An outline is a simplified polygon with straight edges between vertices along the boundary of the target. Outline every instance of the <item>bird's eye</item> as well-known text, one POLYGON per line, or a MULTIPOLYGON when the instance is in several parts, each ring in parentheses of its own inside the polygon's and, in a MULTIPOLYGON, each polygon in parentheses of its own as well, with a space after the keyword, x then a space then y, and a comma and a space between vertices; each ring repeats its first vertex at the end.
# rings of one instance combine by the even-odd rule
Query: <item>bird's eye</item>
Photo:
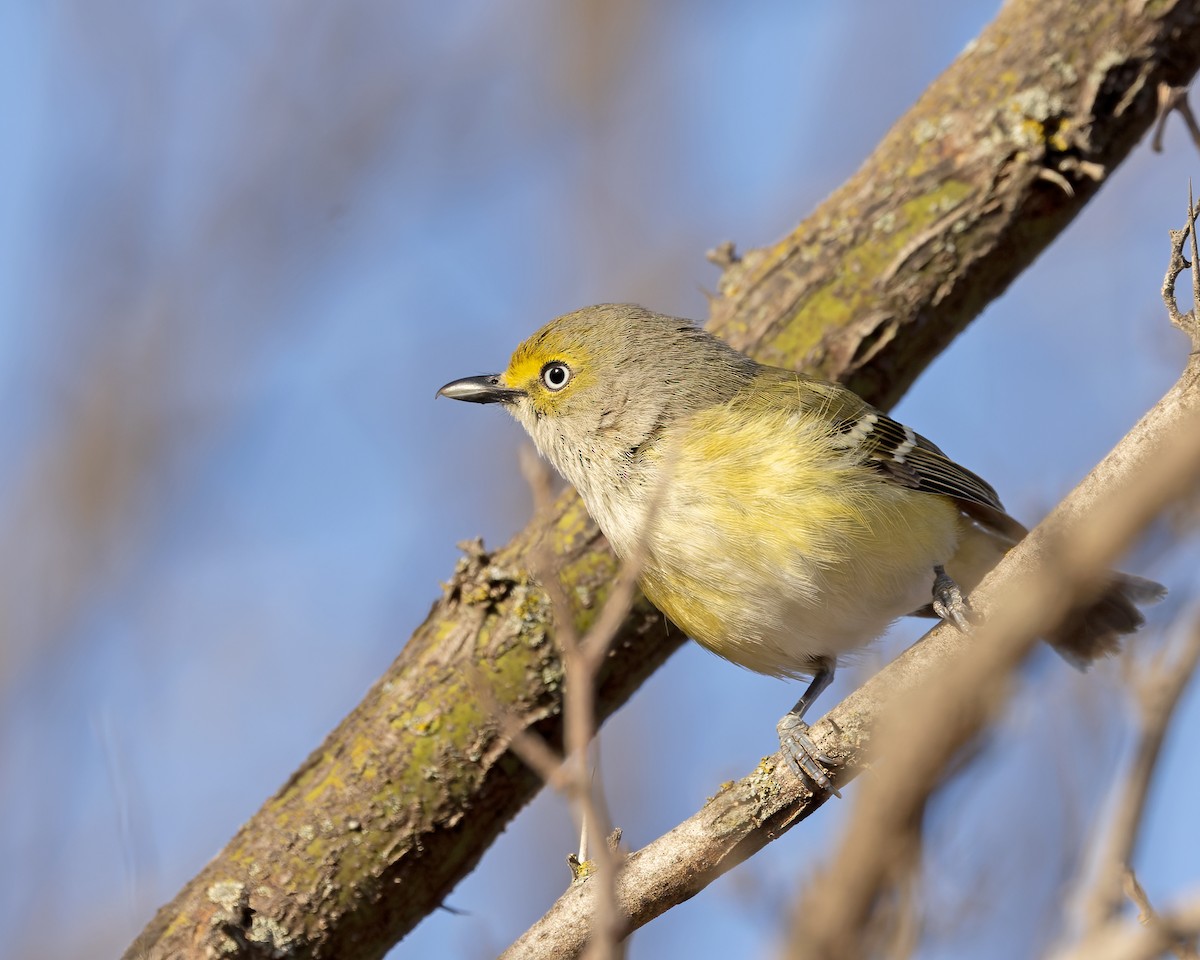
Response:
POLYGON ((541 371, 541 380, 548 389, 555 392, 562 390, 570 380, 571 370, 566 364, 560 361, 553 361, 546 364, 541 371))

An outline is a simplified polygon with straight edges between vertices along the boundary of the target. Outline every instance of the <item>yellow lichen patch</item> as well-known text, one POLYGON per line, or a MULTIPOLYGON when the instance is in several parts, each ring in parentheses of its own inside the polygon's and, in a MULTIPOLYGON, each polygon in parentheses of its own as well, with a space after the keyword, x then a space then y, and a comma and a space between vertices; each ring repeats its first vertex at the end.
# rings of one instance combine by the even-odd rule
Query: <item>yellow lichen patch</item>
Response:
POLYGON ((423 737, 434 734, 440 729, 441 723, 440 709, 428 701, 422 700, 414 704, 392 720, 392 726, 400 728, 407 732, 423 737))
POLYGON ((528 585, 523 585, 513 592, 512 617, 520 622, 518 634, 528 640, 528 628, 532 626, 544 628, 549 621, 550 613, 550 604, 543 592, 528 585))
POLYGON ((580 539, 592 531, 592 522, 582 502, 578 500, 566 509, 547 535, 551 538, 550 549, 555 556, 560 556, 575 547, 580 539))
POLYGON ((351 762, 360 777, 367 780, 374 779, 377 775, 377 768, 375 762, 375 750, 373 741, 367 737, 360 735, 353 740, 350 753, 351 762))
POLYGON ((314 861, 318 862, 324 860, 329 849, 329 844, 324 837, 314 836, 304 848, 304 853, 314 861))
POLYGON ((914 236, 929 228, 949 212, 957 207, 976 190, 974 186, 966 181, 956 180, 944 180, 937 184, 936 188, 928 193, 911 199, 902 205, 903 221, 907 221, 907 229, 893 236, 891 245, 897 250, 903 247, 914 236))
MULTIPOLYGON (((620 571, 620 564, 611 553, 593 551, 580 556, 578 560, 560 570, 561 580, 568 596, 573 598, 572 608, 573 624, 576 633, 583 636, 594 626, 608 602, 614 582, 620 571)), ((632 605, 637 606, 638 598, 635 593, 632 605)))
POLYGON ((345 783, 339 771, 340 765, 327 753, 324 758, 328 768, 326 773, 305 795, 305 803, 316 803, 328 791, 340 792, 345 790, 345 783))
POLYGON ((488 675, 489 684, 492 692, 501 703, 516 702, 527 690, 530 669, 539 669, 540 663, 530 661, 527 648, 518 646, 510 649, 493 659, 488 675))
POLYGON ((433 645, 438 646, 447 641, 460 629, 460 624, 455 618, 447 617, 436 622, 434 626, 433 645))
POLYGON ((1019 141, 1028 147, 1046 143, 1046 127, 1042 122, 1031 118, 1024 118, 1019 126, 1022 136, 1019 141))
POLYGON ((1070 136, 1073 127, 1070 118, 1063 118, 1056 121, 1052 130, 1047 137, 1047 142, 1051 149, 1060 152, 1065 152, 1071 147, 1070 136))
POLYGON ((471 605, 475 605, 485 603, 490 599, 489 589, 486 585, 478 582, 474 582, 467 584, 463 584, 460 590, 460 596, 464 604, 471 605))
POLYGON ((716 794, 713 795, 706 798, 705 803, 707 804, 712 802, 726 792, 736 786, 737 781, 733 780, 726 780, 719 784, 716 794))
POLYGON ((570 854, 567 858, 568 865, 572 874, 572 883, 579 883, 585 881, 596 872, 597 865, 595 860, 590 859, 585 861, 580 861, 575 854, 570 854))
POLYGON ((255 861, 255 856, 248 851, 245 847, 239 845, 232 846, 225 852, 225 857, 229 862, 240 866, 251 867, 255 861))
POLYGON ((165 931, 161 939, 165 941, 173 935, 178 932, 193 925, 194 919, 188 910, 185 908, 179 911, 172 919, 165 931))
POLYGON ((822 340, 830 330, 843 327, 859 312, 855 305, 843 297, 844 285, 837 278, 831 278, 827 283, 812 289, 799 310, 784 321, 772 339, 770 347, 771 356, 762 358, 786 364, 794 363, 807 356, 822 340))
POLYGON ((886 223, 892 232, 880 230, 867 232, 861 242, 846 251, 838 274, 819 286, 813 287, 794 312, 779 328, 770 345, 770 359, 783 363, 793 363, 809 355, 832 329, 841 329, 866 312, 867 306, 863 301, 874 294, 871 284, 863 285, 857 278, 864 276, 882 276, 904 250, 973 193, 972 185, 964 181, 946 180, 938 183, 934 189, 905 203, 886 223))

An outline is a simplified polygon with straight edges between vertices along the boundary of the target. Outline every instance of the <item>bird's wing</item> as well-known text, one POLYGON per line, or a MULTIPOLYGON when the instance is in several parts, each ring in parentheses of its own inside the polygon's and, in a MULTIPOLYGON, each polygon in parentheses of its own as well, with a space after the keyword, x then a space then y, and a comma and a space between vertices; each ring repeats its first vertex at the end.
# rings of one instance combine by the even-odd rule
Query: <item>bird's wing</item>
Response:
POLYGON ((996 491, 979 476, 949 458, 931 441, 877 409, 845 387, 787 371, 790 384, 783 378, 769 391, 780 397, 785 390, 811 390, 817 399, 815 408, 829 423, 836 437, 844 438, 846 449, 860 449, 866 462, 887 480, 918 490, 952 497, 964 512, 980 523, 1014 542, 1024 536, 1026 529, 1006 513, 996 491))

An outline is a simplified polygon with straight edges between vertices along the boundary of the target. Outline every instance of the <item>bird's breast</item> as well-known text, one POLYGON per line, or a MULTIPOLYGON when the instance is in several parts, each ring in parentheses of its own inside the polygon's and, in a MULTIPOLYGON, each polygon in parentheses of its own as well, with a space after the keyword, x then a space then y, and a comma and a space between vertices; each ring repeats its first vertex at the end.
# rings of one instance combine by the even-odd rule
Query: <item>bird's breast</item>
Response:
POLYGON ((895 619, 928 604, 935 567, 952 557, 958 535, 958 510, 949 499, 904 488, 845 458, 791 417, 761 433, 738 424, 710 423, 648 461, 609 472, 614 482, 599 484, 586 477, 580 493, 620 557, 639 556, 645 594, 693 638, 726 658, 759 672, 790 677, 811 672, 814 658, 838 655, 871 642, 895 619))

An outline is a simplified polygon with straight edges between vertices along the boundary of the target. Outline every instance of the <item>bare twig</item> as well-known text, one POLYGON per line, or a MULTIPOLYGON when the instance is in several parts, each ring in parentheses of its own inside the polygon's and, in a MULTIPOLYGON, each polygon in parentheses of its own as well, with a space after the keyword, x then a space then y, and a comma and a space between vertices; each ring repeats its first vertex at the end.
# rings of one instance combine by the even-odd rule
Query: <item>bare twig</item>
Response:
POLYGON ((535 517, 547 516, 552 509, 554 500, 554 475, 546 461, 539 456, 535 448, 529 444, 522 444, 517 452, 520 470, 531 492, 535 517))
POLYGON ((1151 145, 1154 152, 1162 153, 1163 141, 1167 119, 1172 112, 1178 112, 1185 122, 1194 145, 1200 148, 1200 127, 1187 99, 1188 86, 1174 86, 1164 82, 1160 82, 1157 89, 1158 99, 1158 114, 1154 127, 1151 145))
POLYGON ((1156 922, 1147 926, 1135 920, 1113 920, 1093 932, 1077 944, 1053 954, 1051 960, 1157 960, 1165 950, 1172 950, 1193 940, 1200 934, 1200 891, 1165 911, 1156 915, 1156 922))
POLYGON ((1200 210, 1194 205, 1190 183, 1187 219, 1183 228, 1169 231, 1171 240, 1170 258, 1161 293, 1171 321, 1192 339, 1194 349, 1200 345, 1197 317, 1200 306, 1200 272, 1192 271, 1193 308, 1185 314, 1180 311, 1175 295, 1175 286, 1179 273, 1197 264, 1197 243, 1195 235, 1195 222, 1200 210), (1183 247, 1190 237, 1192 259, 1190 264, 1183 255, 1183 247))
MULTIPOLYGON (((569 859, 574 881, 599 884, 588 954, 598 958, 615 957, 626 931, 616 909, 616 876, 620 861, 619 847, 608 842, 608 836, 619 836, 619 831, 613 832, 602 780, 598 775, 599 751, 595 744, 596 678, 637 594, 637 583, 644 560, 644 548, 657 517, 675 459, 668 451, 661 466, 660 478, 646 505, 641 542, 624 564, 598 615, 584 637, 579 637, 572 626, 571 606, 544 546, 533 555, 531 568, 550 598, 564 670, 564 721, 565 761, 555 765, 553 751, 527 732, 516 730, 515 720, 505 728, 513 737, 514 749, 549 783, 561 786, 571 800, 580 833, 578 853, 569 859), (596 756, 595 765, 589 768, 588 754, 596 756)), ((540 462, 526 454, 521 466, 532 489, 536 505, 545 502, 551 482, 540 462)))
POLYGON ((1140 827, 1153 776, 1169 724, 1181 696, 1200 661, 1200 618, 1192 626, 1178 655, 1168 661, 1165 654, 1157 657, 1133 682, 1138 718, 1137 740, 1130 769, 1120 775, 1115 786, 1116 797, 1097 861, 1095 877, 1083 906, 1084 930, 1094 930, 1119 914, 1126 893, 1140 827))
POLYGON ((1123 879, 1123 886, 1126 894, 1138 909, 1137 921, 1144 927, 1155 927, 1167 939, 1173 940, 1169 949, 1180 960, 1196 960, 1198 955, 1194 943, 1194 938, 1176 933, 1164 924, 1162 919, 1150 902, 1148 897, 1132 869, 1125 869, 1123 879))
MULTIPOLYGON (((562 656, 564 679, 564 765, 566 789, 581 837, 572 872, 576 879, 598 875, 598 894, 590 947, 592 957, 615 958, 620 935, 616 922, 614 879, 618 861, 603 840, 612 827, 601 779, 591 776, 588 759, 595 732, 595 679, 600 660, 588 654, 598 646, 606 650, 632 602, 633 592, 615 589, 609 594, 594 627, 581 639, 573 627, 570 603, 544 546, 532 556, 531 570, 551 600, 557 642, 562 656), (595 870, 584 867, 592 850, 596 861, 595 870)), ((623 567, 618 584, 628 578, 623 567)))

